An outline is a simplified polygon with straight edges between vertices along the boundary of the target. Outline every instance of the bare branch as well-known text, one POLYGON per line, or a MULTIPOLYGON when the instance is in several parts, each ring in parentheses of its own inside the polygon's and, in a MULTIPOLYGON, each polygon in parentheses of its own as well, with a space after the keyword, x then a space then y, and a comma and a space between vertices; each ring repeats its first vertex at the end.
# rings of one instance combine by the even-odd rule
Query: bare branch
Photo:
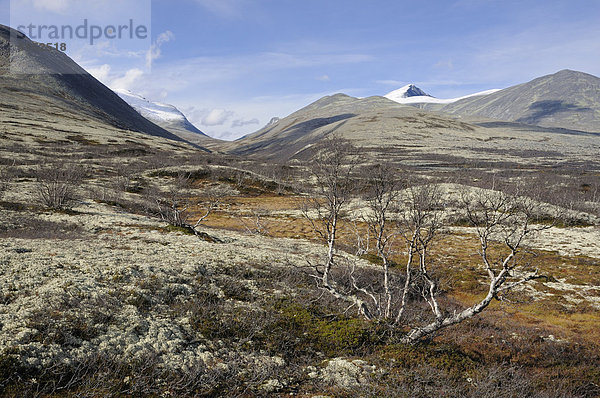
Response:
MULTIPOLYGON (((449 316, 445 316, 435 308, 436 302, 431 292, 428 298, 436 315, 434 321, 424 326, 414 328, 400 340, 406 343, 413 343, 423 337, 472 317, 485 309, 499 294, 513 289, 535 279, 541 278, 537 271, 515 280, 512 271, 521 265, 517 256, 526 237, 540 228, 531 228, 531 220, 539 210, 534 202, 522 197, 491 190, 487 191, 481 190, 474 194, 462 195, 462 203, 467 217, 477 232, 480 242, 480 254, 484 267, 488 274, 488 293, 482 300, 458 313, 449 316), (491 260, 488 253, 492 241, 501 243, 505 249, 505 255, 496 261, 491 260)), ((423 258, 421 256, 421 266, 423 271, 423 258)), ((424 277, 429 278, 425 272, 424 277)))

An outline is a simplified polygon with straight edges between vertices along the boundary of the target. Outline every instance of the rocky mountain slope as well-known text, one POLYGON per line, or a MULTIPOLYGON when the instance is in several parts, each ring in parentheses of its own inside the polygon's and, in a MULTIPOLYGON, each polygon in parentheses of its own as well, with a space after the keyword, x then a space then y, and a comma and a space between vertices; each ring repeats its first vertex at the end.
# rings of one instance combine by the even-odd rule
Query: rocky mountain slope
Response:
POLYGON ((1 100, 0 111, 3 119, 9 118, 14 123, 28 124, 33 119, 46 126, 86 121, 124 130, 129 130, 177 141, 185 141, 144 118, 117 95, 89 74, 62 52, 38 45, 22 35, 17 39, 18 32, 0 24, 0 84, 1 100), (11 33, 15 39, 11 41, 11 33))
POLYGON ((441 111, 464 116, 472 116, 527 124, 548 127, 555 127, 593 132, 600 132, 600 78, 585 73, 569 70, 563 70, 554 74, 541 77, 526 83, 514 86, 483 97, 468 98, 445 106, 441 111))

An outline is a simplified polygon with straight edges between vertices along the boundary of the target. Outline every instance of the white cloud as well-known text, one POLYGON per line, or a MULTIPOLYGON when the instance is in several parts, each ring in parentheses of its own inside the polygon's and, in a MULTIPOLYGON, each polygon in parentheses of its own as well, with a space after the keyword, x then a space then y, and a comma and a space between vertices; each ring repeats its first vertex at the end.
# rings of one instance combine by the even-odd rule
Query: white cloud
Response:
POLYGON ((176 37, 175 36, 172 31, 167 30, 159 35, 156 41, 156 44, 159 45, 159 46, 172 40, 176 37))
POLYGON ((110 65, 106 64, 101 65, 101 66, 93 68, 88 68, 87 71, 89 73, 97 79, 102 82, 106 82, 109 78, 110 73, 111 69, 110 65))
POLYGON ((113 89, 123 89, 130 90, 135 92, 134 87, 143 75, 144 77, 144 72, 139 69, 135 68, 127 71, 124 76, 114 79, 110 81, 109 86, 113 89))
MULTIPOLYGON (((231 139, 237 138, 242 135, 246 134, 248 130, 247 126, 261 124, 258 118, 246 118, 241 116, 234 111, 223 108, 209 108, 211 107, 202 108, 179 106, 180 109, 195 126, 204 126, 203 131, 211 136, 216 138, 231 139), (230 125, 227 123, 234 118, 230 125)), ((239 105, 234 104, 230 104, 234 108, 239 105)))
POLYGON ((329 76, 327 75, 324 75, 320 76, 316 79, 318 80, 326 82, 331 80, 329 76))
POLYGON ((231 127, 234 128, 242 127, 252 125, 256 125, 260 124, 260 123, 259 119, 255 118, 249 120, 237 119, 233 121, 231 127))
POLYGON ((146 55, 146 63, 149 68, 152 66, 152 62, 157 59, 161 56, 161 47, 166 43, 170 41, 174 40, 175 36, 171 31, 165 31, 159 35, 157 39, 151 46, 146 55))
POLYGON ((71 55, 73 59, 79 63, 81 62, 88 63, 99 59, 110 58, 121 61, 126 60, 132 63, 134 62, 142 67, 145 65, 140 63, 142 63, 147 55, 148 50, 142 49, 133 50, 130 48, 120 48, 115 41, 101 40, 96 42, 92 45, 86 44, 76 49, 71 55))
POLYGON ((204 126, 221 126, 225 124, 230 118, 234 116, 235 112, 222 109, 213 109, 208 112, 201 120, 201 124, 204 126))

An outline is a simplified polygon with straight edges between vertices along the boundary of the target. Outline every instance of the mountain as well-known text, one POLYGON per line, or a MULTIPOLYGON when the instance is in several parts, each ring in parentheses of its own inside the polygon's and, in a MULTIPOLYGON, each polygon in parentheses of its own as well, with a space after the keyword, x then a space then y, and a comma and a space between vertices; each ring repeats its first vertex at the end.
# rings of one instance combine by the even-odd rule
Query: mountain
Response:
POLYGON ((334 132, 362 147, 379 149, 396 145, 408 147, 415 144, 410 141, 418 138, 412 133, 420 134, 424 129, 462 131, 473 130, 473 128, 465 123, 446 117, 422 111, 414 107, 399 104, 383 97, 356 98, 343 94, 336 94, 331 96, 327 96, 274 123, 270 123, 258 131, 229 144, 225 149, 233 154, 258 156, 280 160, 287 159, 302 158, 303 151, 319 141, 326 135, 334 132))
POLYGON ((461 100, 443 107, 442 111, 463 116, 478 117, 548 127, 554 127, 592 132, 600 132, 600 78, 589 74, 570 70, 563 70, 556 73, 538 78, 526 83, 514 86, 483 97, 469 98, 461 100))
POLYGON ((359 99, 342 94, 337 94, 324 97, 317 101, 282 119, 274 119, 264 127, 256 132, 239 139, 230 146, 229 151, 236 154, 257 154, 268 157, 290 158, 296 156, 302 150, 318 141, 329 132, 334 131, 346 124, 349 120, 372 111, 398 109, 403 107, 382 97, 372 97, 364 99, 359 99))
POLYGON ((399 102, 404 99, 415 97, 432 97, 416 86, 412 84, 410 84, 398 89, 393 91, 385 95, 385 97, 394 101, 399 102))
POLYGON ((75 120, 85 119, 114 128, 139 132, 176 141, 185 141, 144 118, 116 94, 93 77, 62 52, 51 48, 39 46, 20 33, 4 25, 0 25, 0 73, 1 111, 9 112, 12 119, 39 118, 43 115, 47 115, 46 125, 53 124, 52 120, 61 115, 64 122, 70 124, 75 120))
POLYGON ((414 85, 410 84, 386 94, 384 97, 401 104, 450 104, 466 98, 488 95, 500 90, 495 89, 479 92, 458 98, 448 99, 441 99, 433 97, 414 85))
POLYGON ((187 118, 184 114, 173 105, 150 101, 142 96, 135 94, 128 90, 116 89, 115 93, 131 106, 142 116, 153 123, 176 135, 181 138, 193 143, 202 145, 213 144, 218 141, 205 134, 194 126, 187 118))
POLYGON ((518 168, 528 164, 537 167, 544 165, 552 166, 559 162, 584 162, 589 166, 597 163, 599 134, 561 129, 540 127, 514 123, 466 123, 452 115, 424 110, 414 106, 402 105, 383 97, 355 98, 342 93, 324 97, 280 120, 236 141, 225 144, 220 150, 233 154, 260 158, 271 161, 306 160, 311 156, 311 147, 330 134, 335 134, 360 148, 361 156, 375 163, 389 161, 401 165, 422 167, 427 170, 447 170, 452 167, 462 168, 474 162, 496 163, 508 167, 518 168))

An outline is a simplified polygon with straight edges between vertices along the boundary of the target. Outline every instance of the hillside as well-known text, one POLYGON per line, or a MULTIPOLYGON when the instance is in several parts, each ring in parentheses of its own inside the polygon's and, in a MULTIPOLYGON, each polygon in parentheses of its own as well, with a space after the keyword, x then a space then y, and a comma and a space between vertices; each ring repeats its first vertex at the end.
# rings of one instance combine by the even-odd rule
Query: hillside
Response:
POLYGON ((445 106, 442 111, 452 114, 515 122, 546 127, 554 127, 592 132, 600 132, 600 78, 585 73, 568 70, 563 70, 554 74, 541 77, 526 83, 507 88, 483 97, 467 98, 445 106))
POLYGON ((472 128, 462 123, 421 112, 412 107, 401 105, 382 97, 372 97, 360 99, 340 94, 325 97, 264 128, 237 141, 231 147, 231 153, 256 155, 274 158, 292 158, 300 156, 302 151, 319 141, 328 134, 335 133, 355 142, 358 146, 393 146, 396 139, 410 137, 406 135, 415 129, 423 128, 432 123, 438 128, 454 128, 461 130, 472 128), (440 120, 441 124, 435 125, 440 120))
MULTIPOLYGON (((184 140, 149 121, 141 116, 117 95, 89 74, 62 52, 50 48, 40 47, 25 37, 17 39, 11 44, 10 35, 17 32, 5 26, 0 26, 0 76, 1 108, 2 118, 10 118, 14 124, 23 119, 32 119, 46 125, 73 124, 73 121, 84 119, 119 129, 140 132, 152 136, 161 137, 180 142, 184 140)), ((23 121, 23 124, 31 123, 23 121)))
POLYGON ((341 94, 325 97, 258 131, 234 142, 223 145, 222 150, 238 155, 257 157, 280 161, 306 158, 305 150, 333 133, 350 141, 361 148, 367 159, 389 160, 401 164, 431 168, 444 167, 472 162, 509 162, 518 167, 525 165, 577 164, 584 163, 591 170, 600 170, 597 154, 600 146, 598 135, 561 129, 534 127, 522 124, 504 123, 480 119, 471 124, 443 113, 426 111, 412 106, 402 105, 382 97, 356 98, 341 94))

